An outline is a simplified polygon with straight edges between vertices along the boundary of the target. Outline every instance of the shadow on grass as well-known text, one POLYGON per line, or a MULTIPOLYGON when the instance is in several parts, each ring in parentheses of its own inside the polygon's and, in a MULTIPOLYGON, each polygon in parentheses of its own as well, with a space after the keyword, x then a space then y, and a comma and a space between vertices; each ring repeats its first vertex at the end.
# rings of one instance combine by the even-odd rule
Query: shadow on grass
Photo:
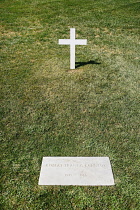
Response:
POLYGON ((95 61, 91 60, 87 62, 76 62, 75 64, 75 68, 77 68, 81 66, 84 66, 90 64, 100 64, 102 63, 95 61))
POLYGON ((57 188, 53 188, 47 191, 47 192, 42 194, 38 196, 36 200, 37 202, 37 204, 42 203, 42 209, 56 209, 55 206, 56 208, 56 203, 58 203, 60 208, 60 209, 64 209, 62 208, 65 207, 65 209, 73 209, 72 206, 71 197, 67 195, 67 191, 65 189, 57 188))

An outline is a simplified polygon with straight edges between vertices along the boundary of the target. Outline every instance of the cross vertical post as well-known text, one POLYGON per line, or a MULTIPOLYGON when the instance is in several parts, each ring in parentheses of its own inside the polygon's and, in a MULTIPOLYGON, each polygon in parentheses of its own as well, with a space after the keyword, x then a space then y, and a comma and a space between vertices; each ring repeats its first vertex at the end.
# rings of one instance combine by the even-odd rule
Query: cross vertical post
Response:
POLYGON ((70 69, 75 69, 75 28, 71 28, 70 31, 70 38, 71 42, 70 47, 70 69))
POLYGON ((70 45, 70 69, 75 69, 75 45, 86 45, 87 43, 87 39, 75 39, 75 28, 70 28, 70 39, 59 39, 59 44, 66 45, 70 45))

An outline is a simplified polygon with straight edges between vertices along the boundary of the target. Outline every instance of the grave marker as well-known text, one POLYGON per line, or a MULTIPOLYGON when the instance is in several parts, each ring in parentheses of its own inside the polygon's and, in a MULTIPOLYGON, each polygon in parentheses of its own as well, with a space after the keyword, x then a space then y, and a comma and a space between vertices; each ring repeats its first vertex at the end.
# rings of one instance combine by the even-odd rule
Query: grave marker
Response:
POLYGON ((83 186, 81 185, 89 186, 110 185, 114 185, 114 180, 111 167, 109 158, 107 157, 44 157, 42 163, 39 181, 39 185, 78 185, 83 186))
POLYGON ((75 69, 75 45, 87 45, 87 39, 75 39, 75 28, 70 28, 70 39, 59 39, 59 44, 62 45, 70 45, 70 69, 75 69))

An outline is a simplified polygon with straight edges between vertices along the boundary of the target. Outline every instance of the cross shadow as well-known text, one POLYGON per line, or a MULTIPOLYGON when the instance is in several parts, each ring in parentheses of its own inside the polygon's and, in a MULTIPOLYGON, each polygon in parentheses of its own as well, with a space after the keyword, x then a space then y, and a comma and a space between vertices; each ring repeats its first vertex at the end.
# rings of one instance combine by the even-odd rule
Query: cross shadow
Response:
POLYGON ((75 62, 75 68, 77 68, 81 66, 84 66, 90 64, 102 64, 100 62, 96 62, 96 61, 91 60, 87 62, 75 62))

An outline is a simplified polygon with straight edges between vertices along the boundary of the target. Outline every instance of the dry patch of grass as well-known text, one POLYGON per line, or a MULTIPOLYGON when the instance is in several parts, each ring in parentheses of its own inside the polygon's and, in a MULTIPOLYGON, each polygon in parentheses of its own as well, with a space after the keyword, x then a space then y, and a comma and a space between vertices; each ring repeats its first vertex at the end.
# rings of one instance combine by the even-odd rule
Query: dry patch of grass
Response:
POLYGON ((11 38, 19 36, 21 36, 21 34, 22 33, 13 31, 9 30, 6 30, 5 27, 1 26, 0 27, 0 36, 3 38, 11 38))

